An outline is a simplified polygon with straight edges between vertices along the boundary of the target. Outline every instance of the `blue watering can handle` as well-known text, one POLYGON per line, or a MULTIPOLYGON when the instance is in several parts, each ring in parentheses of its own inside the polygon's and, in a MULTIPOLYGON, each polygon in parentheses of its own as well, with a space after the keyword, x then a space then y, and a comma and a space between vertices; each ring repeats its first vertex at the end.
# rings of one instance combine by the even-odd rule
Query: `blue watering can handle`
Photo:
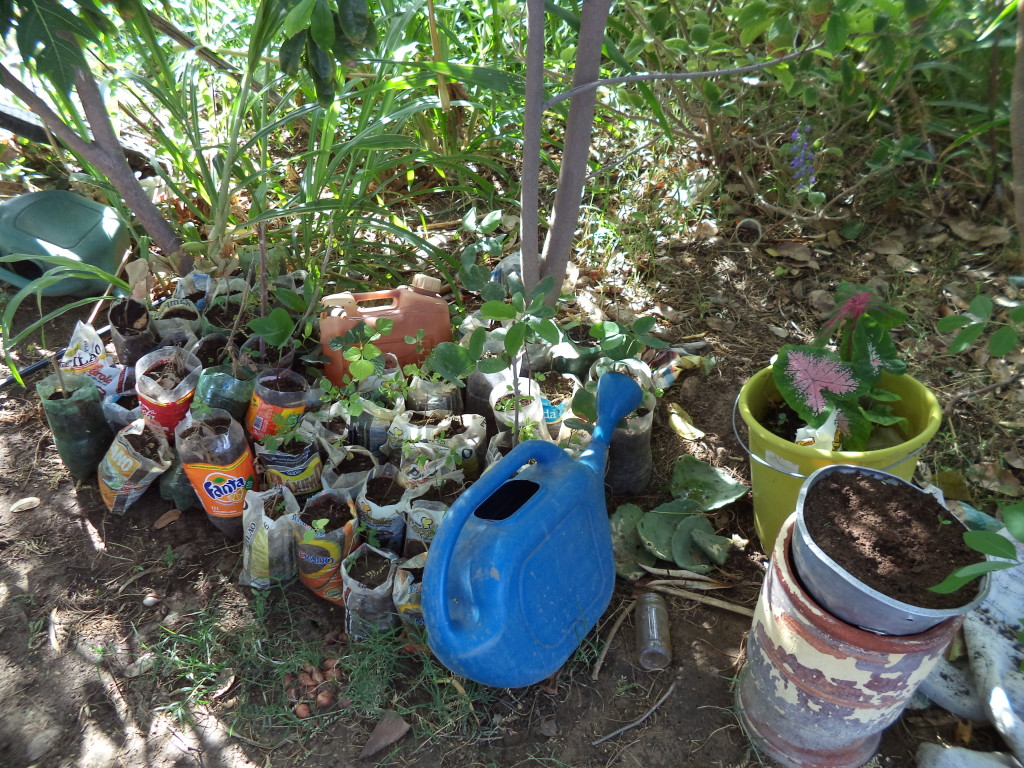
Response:
MULTIPOLYGON (((736 396, 732 413, 732 424, 735 437, 743 450, 752 460, 781 474, 803 480, 809 476, 796 472, 790 472, 779 468, 752 452, 740 435, 737 418, 739 403, 739 395, 736 396)), ((917 455, 924 448, 923 444, 902 458, 891 464, 878 470, 884 472, 892 469, 917 455)))
MULTIPOLYGON (((540 440, 531 440, 519 444, 499 462, 491 468, 473 485, 462 494, 444 519, 446 535, 432 544, 428 558, 431 568, 445 575, 448 571, 459 532, 479 506, 506 481, 510 479, 532 459, 540 465, 551 465, 570 460, 564 450, 552 443, 540 440)), ((449 605, 446 578, 439 578, 434 586, 434 598, 447 614, 449 605)))

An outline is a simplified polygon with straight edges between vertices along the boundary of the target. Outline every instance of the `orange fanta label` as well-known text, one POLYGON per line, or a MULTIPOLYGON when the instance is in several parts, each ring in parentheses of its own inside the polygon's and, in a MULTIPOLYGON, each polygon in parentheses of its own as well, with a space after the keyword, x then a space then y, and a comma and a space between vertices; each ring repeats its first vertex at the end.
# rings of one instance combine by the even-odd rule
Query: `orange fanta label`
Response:
POLYGON ((295 407, 284 407, 267 402, 254 393, 250 401, 249 408, 246 415, 246 425, 251 436, 254 440, 258 440, 268 435, 273 435, 284 429, 294 427, 305 410, 305 404, 295 407))
POLYGON ((251 451, 247 447, 243 454, 229 466, 219 466, 201 463, 183 464, 183 468, 205 509, 209 515, 217 517, 240 517, 243 511, 246 492, 255 488, 255 473, 251 451))

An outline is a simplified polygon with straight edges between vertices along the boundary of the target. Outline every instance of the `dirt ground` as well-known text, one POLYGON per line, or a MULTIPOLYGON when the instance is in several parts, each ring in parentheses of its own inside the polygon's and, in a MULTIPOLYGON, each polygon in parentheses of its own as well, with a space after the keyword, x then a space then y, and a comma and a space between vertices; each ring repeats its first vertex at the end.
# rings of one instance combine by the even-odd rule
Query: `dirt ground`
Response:
MULTIPOLYGON (((246 671, 187 712, 174 704, 202 672, 201 664, 174 677, 150 673, 160 639, 199 632, 198 617, 216 603, 218 627, 243 632, 261 620, 269 629, 251 648, 274 674, 295 661, 274 656, 273 633, 296 635, 324 657, 349 653, 341 632, 343 612, 296 585, 262 596, 238 585, 240 545, 228 540, 194 510, 162 528, 153 524, 174 505, 152 489, 122 517, 108 514, 93 483, 75 483, 61 464, 30 382, 29 391, 10 386, 0 396, 0 763, 6 767, 103 768, 118 766, 305 766, 312 768, 354 764, 376 721, 338 706, 302 723, 286 713, 247 720, 235 731, 238 682, 248 682, 246 671), (27 511, 11 511, 14 501, 36 495, 43 503, 27 511), (152 593, 160 597, 154 606, 142 602, 152 593)), ((906 255, 918 271, 887 258, 881 249, 790 238, 785 230, 769 231, 759 245, 740 245, 728 231, 715 243, 683 243, 645 260, 620 282, 586 270, 581 285, 601 286, 611 311, 628 303, 660 312, 662 330, 670 340, 703 340, 717 364, 705 378, 695 374, 675 384, 662 398, 653 438, 655 475, 647 497, 608 498, 609 511, 626 500, 650 506, 669 499, 668 480, 674 459, 686 452, 748 479, 747 459, 733 433, 733 402, 745 378, 766 364, 780 343, 810 337, 819 326, 821 296, 843 278, 888 284, 918 311, 903 338, 912 373, 934 387, 942 402, 967 387, 989 383, 985 365, 967 356, 951 359, 929 325, 951 284, 970 299, 979 268, 1005 290, 994 254, 976 257, 977 249, 954 238, 940 251, 920 246, 931 233, 918 221, 901 231, 906 255), (667 427, 665 405, 677 401, 706 435, 702 440, 685 442, 667 427), (810 257, 779 254, 779 243, 807 245, 810 257)), ((633 597, 631 585, 620 582, 607 615, 556 679, 524 689, 495 691, 474 709, 469 730, 425 734, 415 711, 405 714, 413 732, 365 764, 404 766, 644 766, 648 768, 738 768, 773 764, 753 751, 737 722, 732 696, 750 618, 677 598, 669 598, 673 663, 663 672, 647 672, 637 664, 631 619, 612 638, 597 681, 590 678, 594 662, 619 613, 633 597), (644 716, 672 686, 671 694, 642 724, 596 746, 592 742, 644 716)), ((943 429, 936 453, 922 457, 922 478, 949 468, 963 470, 1009 451, 1020 432, 997 424, 1020 417, 1020 384, 988 395, 989 406, 961 403, 943 429)), ((930 708, 909 711, 887 731, 873 766, 911 767, 917 743, 927 740, 985 749, 999 745, 991 730, 930 708)), ((755 604, 765 560, 754 535, 749 496, 717 511, 716 530, 750 539, 746 552, 733 554, 719 575, 734 585, 716 596, 749 609, 755 604)), ((67 338, 67 323, 50 331, 47 339, 67 338)), ((416 677, 415 663, 403 661, 405 674, 416 677)))

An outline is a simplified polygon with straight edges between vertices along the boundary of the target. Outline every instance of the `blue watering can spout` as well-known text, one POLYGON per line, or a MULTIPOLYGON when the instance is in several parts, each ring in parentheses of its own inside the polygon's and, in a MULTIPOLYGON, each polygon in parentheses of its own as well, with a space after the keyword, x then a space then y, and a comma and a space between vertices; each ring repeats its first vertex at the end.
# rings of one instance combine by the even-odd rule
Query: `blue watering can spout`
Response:
POLYGON ((597 419, 590 444, 579 458, 579 462, 587 467, 603 481, 608 450, 615 427, 621 420, 640 406, 643 399, 643 391, 629 376, 615 372, 607 372, 601 376, 598 382, 597 401, 597 419))
POLYGON ((604 492, 604 470, 611 436, 618 422, 641 404, 643 395, 639 386, 625 375, 609 371, 598 382, 598 416, 590 446, 577 461, 550 441, 532 440, 521 443, 462 494, 439 525, 423 571, 422 604, 430 648, 441 662, 458 674, 494 687, 518 687, 537 683, 560 668, 607 608, 614 588, 614 560, 604 492))

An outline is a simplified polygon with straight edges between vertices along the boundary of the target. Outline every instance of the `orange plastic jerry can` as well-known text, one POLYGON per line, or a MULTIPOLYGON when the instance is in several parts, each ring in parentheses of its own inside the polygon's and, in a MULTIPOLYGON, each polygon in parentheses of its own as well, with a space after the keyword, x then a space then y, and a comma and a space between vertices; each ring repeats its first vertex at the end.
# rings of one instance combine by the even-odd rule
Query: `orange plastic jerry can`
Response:
POLYGON ((441 281, 428 275, 416 274, 408 286, 363 293, 344 292, 326 296, 321 300, 327 309, 320 316, 320 332, 322 352, 328 360, 324 367, 326 377, 337 386, 343 386, 349 363, 343 356, 343 350, 332 350, 329 344, 331 339, 345 334, 361 321, 374 328, 381 318, 393 320, 393 330, 372 343, 384 353, 393 353, 397 358, 400 366, 422 362, 428 353, 438 344, 451 339, 451 325, 448 304, 439 294, 441 281), (425 332, 417 350, 417 344, 406 343, 405 336, 415 337, 421 329, 425 332))

